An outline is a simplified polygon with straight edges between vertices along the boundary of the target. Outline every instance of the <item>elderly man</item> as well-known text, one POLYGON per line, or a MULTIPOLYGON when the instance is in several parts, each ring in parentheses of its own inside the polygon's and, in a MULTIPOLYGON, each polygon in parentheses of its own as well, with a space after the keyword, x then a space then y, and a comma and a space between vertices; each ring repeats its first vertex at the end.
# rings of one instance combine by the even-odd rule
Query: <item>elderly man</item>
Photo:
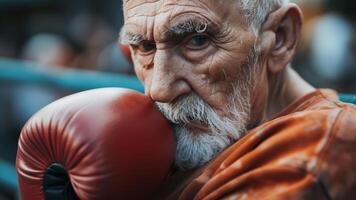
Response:
POLYGON ((124 0, 124 9, 125 24, 121 36, 122 43, 130 45, 133 61, 138 78, 143 82, 146 94, 154 100, 166 118, 172 122, 178 142, 175 161, 176 167, 156 195, 157 199, 353 199, 356 195, 356 154, 356 107, 338 102, 336 91, 315 89, 294 72, 290 65, 299 39, 302 22, 302 13, 298 6, 285 0, 124 0))

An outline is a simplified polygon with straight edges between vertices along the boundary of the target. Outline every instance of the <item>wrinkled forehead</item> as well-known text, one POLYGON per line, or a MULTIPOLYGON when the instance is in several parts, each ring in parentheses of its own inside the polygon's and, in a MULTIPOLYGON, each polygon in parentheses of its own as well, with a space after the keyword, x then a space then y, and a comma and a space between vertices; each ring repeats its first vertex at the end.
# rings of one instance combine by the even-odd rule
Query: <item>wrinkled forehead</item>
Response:
POLYGON ((194 16, 205 20, 211 24, 220 24, 224 21, 234 8, 236 0, 124 0, 124 6, 123 4, 125 23, 124 29, 130 28, 147 29, 142 31, 148 32, 150 28, 157 29, 163 29, 179 20, 179 18, 185 18, 188 16, 194 16))

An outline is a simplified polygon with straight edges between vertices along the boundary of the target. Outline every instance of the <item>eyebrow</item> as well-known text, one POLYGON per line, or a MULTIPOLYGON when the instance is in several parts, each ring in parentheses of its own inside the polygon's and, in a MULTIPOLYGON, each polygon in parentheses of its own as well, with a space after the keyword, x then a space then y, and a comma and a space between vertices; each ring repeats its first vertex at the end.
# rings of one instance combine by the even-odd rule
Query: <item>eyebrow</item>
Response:
POLYGON ((138 45, 143 42, 142 41, 146 40, 144 36, 140 34, 136 34, 132 32, 126 30, 125 27, 123 27, 120 32, 119 39, 120 44, 127 45, 138 45))
POLYGON ((164 34, 164 39, 168 41, 171 40, 175 40, 180 39, 192 34, 197 33, 206 33, 210 30, 212 25, 205 20, 198 18, 194 17, 196 18, 187 18, 172 26, 167 28, 167 30, 164 34))
MULTIPOLYGON (((180 40, 185 37, 195 33, 208 33, 213 34, 214 30, 218 30, 218 27, 214 24, 208 22, 208 21, 198 17, 189 17, 172 25, 165 27, 165 31, 162 32, 163 36, 162 37, 162 41, 176 41, 180 40)), ((150 40, 144 36, 145 35, 128 31, 123 27, 120 33, 120 38, 119 40, 121 44, 140 45, 143 41, 150 40)))

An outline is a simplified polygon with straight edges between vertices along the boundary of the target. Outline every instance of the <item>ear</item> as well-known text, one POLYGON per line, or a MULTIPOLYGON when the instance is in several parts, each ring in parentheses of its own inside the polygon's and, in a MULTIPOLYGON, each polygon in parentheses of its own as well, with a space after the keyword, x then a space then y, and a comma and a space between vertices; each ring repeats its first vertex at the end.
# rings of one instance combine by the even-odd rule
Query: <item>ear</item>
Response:
POLYGON ((298 42, 300 37, 302 24, 302 13, 299 7, 295 4, 289 3, 272 12, 267 18, 261 29, 261 49, 265 56, 266 54, 267 64, 268 70, 273 73, 277 73, 283 70, 292 60, 295 53, 298 42))

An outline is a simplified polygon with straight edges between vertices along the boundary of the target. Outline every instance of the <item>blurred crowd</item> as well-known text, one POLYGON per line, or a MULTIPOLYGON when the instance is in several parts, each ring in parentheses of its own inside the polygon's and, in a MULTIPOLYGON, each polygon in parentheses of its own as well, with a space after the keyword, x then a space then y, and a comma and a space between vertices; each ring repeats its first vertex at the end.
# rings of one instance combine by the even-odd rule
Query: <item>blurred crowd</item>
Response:
POLYGON ((68 1, 68 3, 63 2, 59 3, 55 1, 45 1, 46 3, 32 5, 27 3, 15 6, 9 5, 2 9, 0 4, 0 27, 0 57, 8 57, 34 61, 47 66, 57 66, 80 69, 85 69, 114 72, 123 73, 132 73, 132 69, 117 47, 117 36, 122 22, 120 0, 111 6, 110 3, 115 1, 108 1, 104 7, 96 1, 79 3, 75 3, 68 1), (109 8, 115 7, 115 13, 108 15, 105 7, 109 8), (98 9, 100 5, 105 8, 98 9), (77 7, 77 10, 71 6, 77 7))
MULTIPOLYGON (((133 69, 118 45, 118 35, 123 22, 122 18, 121 1, 113 0, 100 1, 95 0, 3 0, 0 3, 0 58, 9 58, 36 62, 48 68, 57 67, 64 69, 90 70, 113 73, 133 74, 133 69)), ((302 8, 305 14, 305 18, 302 38, 293 67, 306 79, 315 86, 321 88, 332 88, 344 93, 356 93, 356 13, 354 9, 356 5, 356 1, 350 0, 295 0, 302 8)), ((60 90, 44 85, 33 85, 29 83, 18 83, 2 81, 0 76, 0 160, 7 160, 13 164, 15 160, 17 139, 21 128, 31 115, 47 104, 63 96, 74 92, 60 90)), ((0 182, 0 199, 6 199, 3 195, 0 182)), ((2 70, 0 65, 0 75, 2 70)))
POLYGON ((356 1, 348 0, 307 0, 299 2, 302 6, 305 16, 302 39, 295 61, 294 66, 303 77, 317 87, 330 88, 335 89, 340 92, 349 93, 356 93, 356 33, 356 13, 354 9, 356 5, 356 1))

